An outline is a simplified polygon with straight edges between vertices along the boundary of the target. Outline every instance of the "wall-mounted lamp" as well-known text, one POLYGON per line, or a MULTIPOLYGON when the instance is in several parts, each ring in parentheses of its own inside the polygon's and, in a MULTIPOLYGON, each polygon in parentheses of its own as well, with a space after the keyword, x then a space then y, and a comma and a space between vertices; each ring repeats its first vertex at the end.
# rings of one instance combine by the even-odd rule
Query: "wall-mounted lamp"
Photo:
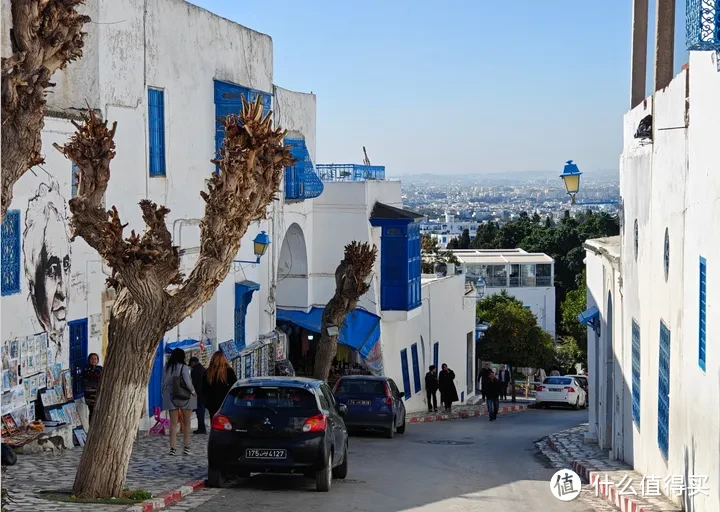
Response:
POLYGON ((596 335, 599 337, 601 332, 600 327, 600 318, 599 311, 596 306, 592 306, 579 314, 577 318, 580 323, 587 326, 587 327, 592 328, 596 335))
POLYGON ((308 337, 307 337, 309 341, 312 341, 314 339, 314 335, 308 335, 308 337))
POLYGON ((255 238, 253 241, 254 253, 256 257, 256 261, 233 260, 233 263, 243 263, 255 265, 260 263, 261 257, 266 253, 267 249, 271 242, 270 238, 265 231, 261 231, 255 238))

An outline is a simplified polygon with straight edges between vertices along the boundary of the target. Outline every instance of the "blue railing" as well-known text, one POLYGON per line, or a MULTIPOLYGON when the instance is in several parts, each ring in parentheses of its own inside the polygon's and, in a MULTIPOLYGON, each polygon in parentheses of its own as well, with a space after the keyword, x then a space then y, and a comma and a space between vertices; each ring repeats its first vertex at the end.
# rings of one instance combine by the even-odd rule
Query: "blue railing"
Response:
POLYGON ((686 7, 686 48, 690 51, 720 51, 720 0, 687 0, 686 7))
POLYGON ((322 181, 354 181, 381 180, 385 179, 385 166, 372 166, 353 164, 315 164, 316 171, 322 181))
POLYGON ((324 189, 323 184, 316 173, 313 169, 313 164, 304 140, 302 139, 291 139, 287 138, 284 143, 289 146, 292 155, 296 160, 295 166, 286 167, 285 172, 285 196, 286 200, 302 200, 315 198, 321 195, 324 189))

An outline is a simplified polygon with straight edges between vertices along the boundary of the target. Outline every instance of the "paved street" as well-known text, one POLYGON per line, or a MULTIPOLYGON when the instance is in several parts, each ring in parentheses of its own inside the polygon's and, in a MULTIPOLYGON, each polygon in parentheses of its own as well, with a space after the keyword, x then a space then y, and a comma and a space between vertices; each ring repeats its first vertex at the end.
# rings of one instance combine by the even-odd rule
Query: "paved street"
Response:
POLYGON ((406 435, 398 435, 394 441, 370 435, 350 438, 350 471, 347 481, 335 481, 329 494, 314 492, 314 482, 303 478, 272 475, 257 475, 224 490, 201 490, 169 510, 192 510, 213 512, 236 511, 251 505, 255 512, 293 512, 314 510, 392 512, 415 510, 430 511, 481 511, 515 512, 545 510, 568 512, 609 510, 603 501, 592 497, 587 491, 575 501, 567 503, 556 500, 550 492, 549 480, 555 471, 539 456, 533 443, 536 439, 587 421, 587 411, 549 410, 532 410, 499 417, 498 421, 491 423, 486 416, 472 419, 409 425, 406 435), (441 444, 449 440, 456 444, 441 444))

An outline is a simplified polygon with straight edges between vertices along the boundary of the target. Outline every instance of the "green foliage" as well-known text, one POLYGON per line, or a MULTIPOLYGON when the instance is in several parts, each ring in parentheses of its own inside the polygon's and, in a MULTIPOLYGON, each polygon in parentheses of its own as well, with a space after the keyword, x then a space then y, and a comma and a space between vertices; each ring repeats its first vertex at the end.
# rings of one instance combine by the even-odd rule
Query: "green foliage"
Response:
POLYGON ((2 487, 1 492, 1 512, 7 512, 8 510, 6 507, 12 503, 14 503, 7 489, 2 487))
POLYGON ((497 317, 499 310, 499 306, 511 303, 518 305, 522 307, 523 303, 512 296, 508 294, 507 290, 502 290, 501 293, 487 297, 477 302, 476 311, 476 316, 478 321, 492 323, 497 317))
POLYGON ((586 358, 574 338, 570 337, 563 338, 556 346, 555 350, 554 367, 564 371, 572 367, 577 363, 581 363, 586 367, 586 358))
POLYGON ((583 270, 577 284, 577 288, 568 292, 564 300, 561 304, 561 331, 574 340, 581 352, 582 361, 586 359, 587 351, 587 327, 581 324, 577 319, 578 315, 586 309, 586 274, 583 270))
POLYGON ((437 240, 432 237, 428 234, 421 234, 422 273, 429 274, 434 274, 434 263, 451 263, 457 265, 461 264, 458 259, 451 251, 443 251, 438 247, 437 240))
POLYGON ((148 491, 140 490, 130 491, 128 490, 125 497, 130 500, 143 501, 147 500, 152 498, 152 494, 148 491))

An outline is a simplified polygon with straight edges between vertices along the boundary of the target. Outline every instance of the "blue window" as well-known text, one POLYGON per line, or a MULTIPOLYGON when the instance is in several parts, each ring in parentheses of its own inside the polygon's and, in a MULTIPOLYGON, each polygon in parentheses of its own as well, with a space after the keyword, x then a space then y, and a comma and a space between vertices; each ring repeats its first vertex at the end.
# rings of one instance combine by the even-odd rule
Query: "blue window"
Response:
POLYGON ((422 388, 421 387, 421 380, 419 362, 417 342, 411 345, 412 360, 414 379, 415 393, 420 393, 422 388))
POLYGON ((84 368, 87 364, 88 352, 88 318, 68 322, 70 345, 70 367, 74 374, 73 381, 73 392, 75 400, 84 396, 83 378, 82 377, 84 368))
POLYGON ((640 377, 641 363, 640 340, 640 328, 637 322, 633 318, 632 323, 632 417, 634 422, 638 429, 640 428, 640 394, 641 388, 640 377))
POLYGON ((420 246, 420 233, 418 224, 399 225, 383 227, 381 239, 381 309, 387 311, 392 310, 409 311, 420 306, 421 300, 421 269, 420 246))
POLYGON ((2 252, 1 259, 1 271, 2 277, 1 292, 3 296, 20 293, 20 237, 21 233, 20 228, 20 210, 8 210, 2 224, 1 247, 2 252))
POLYGON ((165 150, 164 123, 164 91, 155 89, 148 89, 149 148, 150 167, 149 172, 150 176, 166 176, 165 150))
POLYGON ((71 198, 77 197, 78 189, 79 169, 73 161, 71 169, 71 198))
POLYGON ((435 342, 433 348, 433 363, 436 368, 438 368, 439 364, 439 342, 435 342))
POLYGON ((259 289, 259 284, 249 281, 245 281, 235 284, 235 299, 234 322, 234 340, 238 350, 244 349, 246 345, 245 328, 246 312, 252 298, 253 292, 259 289))
POLYGON ((699 275, 699 366, 704 372, 706 369, 706 327, 707 315, 706 294, 707 290, 706 275, 706 259, 700 256, 699 275))
POLYGON ((658 441, 658 445, 663 456, 667 461, 669 449, 669 433, 670 385, 670 349, 671 335, 670 331, 662 320, 660 322, 659 364, 658 405, 658 430, 657 435, 658 441))
POLYGON ((412 396, 408 362, 407 349, 403 349, 400 354, 401 356, 401 364, 403 380, 404 390, 404 398, 407 400, 412 396))

